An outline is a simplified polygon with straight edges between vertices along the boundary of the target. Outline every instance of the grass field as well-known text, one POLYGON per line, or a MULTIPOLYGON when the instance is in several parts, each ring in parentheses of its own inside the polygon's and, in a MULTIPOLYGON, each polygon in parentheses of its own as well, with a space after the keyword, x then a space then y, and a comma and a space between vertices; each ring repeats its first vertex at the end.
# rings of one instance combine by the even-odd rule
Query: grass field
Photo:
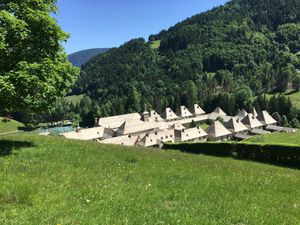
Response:
POLYGON ((65 97, 66 100, 71 103, 75 104, 79 104, 81 100, 82 99, 84 98, 84 94, 80 95, 74 95, 65 97))
POLYGON ((173 151, 162 151, 155 149, 145 149, 103 145, 95 143, 64 140, 56 137, 41 137, 22 134, 3 137, 0 140, 1 152, 7 156, 0 157, 0 224, 133 224, 203 224, 207 225, 218 224, 276 224, 287 225, 300 224, 300 171, 244 161, 239 161, 228 158, 218 158, 200 155, 191 155, 173 151))
POLYGON ((9 122, 3 122, 3 117, 0 117, 0 134, 3 133, 11 132, 16 131, 18 131, 18 127, 22 127, 25 126, 21 123, 14 120, 12 120, 9 122))
POLYGON ((264 143, 281 144, 283 144, 300 145, 300 133, 299 131, 296 133, 275 133, 267 135, 263 135, 254 137, 244 142, 264 143))
POLYGON ((161 41, 159 40, 151 42, 151 48, 156 49, 158 49, 160 46, 161 41))

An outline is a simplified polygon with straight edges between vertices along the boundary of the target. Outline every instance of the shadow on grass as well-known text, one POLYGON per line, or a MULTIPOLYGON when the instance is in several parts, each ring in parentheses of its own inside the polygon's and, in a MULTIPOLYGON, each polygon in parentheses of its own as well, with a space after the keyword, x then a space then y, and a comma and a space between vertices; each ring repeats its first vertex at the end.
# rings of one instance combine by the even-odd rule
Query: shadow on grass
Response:
POLYGON ((21 148, 25 148, 34 147, 34 144, 32 142, 20 141, 14 141, 4 140, 0 140, 0 157, 8 156, 8 155, 12 154, 13 150, 17 150, 21 148))
POLYGON ((285 94, 287 96, 300 92, 297 90, 293 90, 295 91, 291 91, 285 94))

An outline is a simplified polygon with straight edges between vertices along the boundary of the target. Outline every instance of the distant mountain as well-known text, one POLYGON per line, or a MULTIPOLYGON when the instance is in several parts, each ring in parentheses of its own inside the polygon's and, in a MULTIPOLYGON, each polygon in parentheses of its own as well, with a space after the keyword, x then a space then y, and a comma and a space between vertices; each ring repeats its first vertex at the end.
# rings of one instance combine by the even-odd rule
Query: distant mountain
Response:
MULTIPOLYGON (((117 48, 111 49, 107 52, 94 57, 82 66, 80 76, 73 90, 73 95, 86 94, 95 102, 99 102, 101 115, 112 115, 130 112, 142 111, 146 103, 148 109, 154 109, 159 112, 163 111, 167 106, 175 110, 181 105, 192 107, 195 102, 199 103, 208 113, 218 106, 230 114, 236 114, 240 108, 251 109, 254 97, 271 91, 284 92, 292 87, 300 90, 300 79, 296 71, 300 69, 300 58, 296 55, 300 50, 300 0, 232 0, 224 5, 191 17, 158 34, 151 35, 148 42, 143 39, 134 39, 117 48)), ((266 109, 266 105, 261 108, 266 109)))
POLYGON ((74 66, 79 67, 80 67, 90 59, 98 54, 103 53, 109 50, 107 49, 109 48, 95 48, 93 49, 89 49, 77 52, 74 53, 69 55, 69 60, 74 66))

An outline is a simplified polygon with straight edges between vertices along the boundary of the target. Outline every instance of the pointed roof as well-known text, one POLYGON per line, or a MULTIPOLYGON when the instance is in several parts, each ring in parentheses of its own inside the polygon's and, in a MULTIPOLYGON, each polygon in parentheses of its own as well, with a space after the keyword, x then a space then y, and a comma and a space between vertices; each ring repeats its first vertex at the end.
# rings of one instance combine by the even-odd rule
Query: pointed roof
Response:
POLYGON ((226 128, 218 121, 214 121, 212 125, 208 128, 208 131, 207 129, 208 136, 210 136, 215 138, 220 137, 231 135, 231 132, 226 128))
POLYGON ((212 112, 215 113, 216 113, 220 115, 226 116, 227 114, 219 107, 218 107, 212 112))
POLYGON ((156 111, 152 110, 150 113, 150 116, 154 121, 159 122, 163 121, 163 119, 161 117, 156 111))
POLYGON ((185 118, 193 116, 191 112, 184 106, 181 106, 177 112, 176 113, 177 116, 183 118, 185 118))
POLYGON ((252 115, 256 118, 258 115, 257 111, 255 107, 253 107, 252 110, 252 115))
POLYGON ((190 112, 197 116, 199 115, 203 115, 207 113, 197 104, 193 104, 195 105, 190 109, 190 112))
POLYGON ((151 133, 146 134, 141 140, 138 144, 139 146, 148 147, 157 145, 160 142, 174 142, 174 130, 168 130, 164 131, 158 131, 151 133))
POLYGON ((163 118, 167 120, 173 120, 178 119, 178 116, 173 112, 171 108, 166 108, 163 114, 162 115, 163 118))
POLYGON ((247 127, 251 129, 256 128, 263 126, 264 125, 251 114, 248 114, 241 122, 247 127))
POLYGON ((275 124, 278 122, 266 111, 262 111, 262 112, 258 114, 257 119, 261 122, 266 125, 270 125, 275 124))
POLYGON ((195 127, 195 128, 186 129, 179 131, 175 131, 176 140, 184 141, 195 140, 195 139, 208 136, 208 135, 203 129, 199 127, 195 127))
POLYGON ((174 123, 171 127, 171 129, 178 130, 182 130, 187 129, 180 123, 174 123))
POLYGON ((243 110, 240 110, 238 114, 235 116, 240 119, 241 119, 245 118, 248 114, 248 113, 245 109, 241 109, 243 110))
POLYGON ((239 118, 231 118, 226 124, 225 122, 225 127, 232 132, 236 133, 248 130, 248 128, 243 124, 239 118))

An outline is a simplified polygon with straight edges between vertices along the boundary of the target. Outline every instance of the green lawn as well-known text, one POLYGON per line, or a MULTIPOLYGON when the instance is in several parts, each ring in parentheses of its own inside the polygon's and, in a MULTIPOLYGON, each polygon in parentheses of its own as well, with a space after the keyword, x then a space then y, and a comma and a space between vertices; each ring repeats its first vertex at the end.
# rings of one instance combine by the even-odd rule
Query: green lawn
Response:
POLYGON ((16 131, 18 131, 18 127, 22 127, 25 126, 21 123, 14 120, 12 120, 9 122, 3 122, 3 117, 0 117, 0 134, 3 133, 11 132, 16 131))
POLYGON ((42 137, 22 134, 3 137, 0 140, 1 151, 7 154, 13 149, 12 153, 0 158, 0 224, 137 224, 203 224, 207 225, 218 224, 273 224, 300 225, 300 171, 245 161, 239 161, 229 158, 219 158, 207 156, 186 154, 175 151, 163 151, 156 149, 131 148, 119 146, 102 145, 97 143, 70 141, 55 137, 42 137))
POLYGON ((74 95, 65 97, 66 100, 71 103, 75 104, 79 104, 81 100, 82 99, 84 98, 84 94, 80 95, 74 95))
POLYGON ((161 41, 159 40, 151 42, 151 48, 156 49, 158 49, 160 46, 161 41))
POLYGON ((289 144, 296 145, 300 145, 300 133, 299 131, 296 133, 275 133, 267 135, 257 136, 254 137, 246 141, 246 142, 263 143, 283 144, 289 144))

